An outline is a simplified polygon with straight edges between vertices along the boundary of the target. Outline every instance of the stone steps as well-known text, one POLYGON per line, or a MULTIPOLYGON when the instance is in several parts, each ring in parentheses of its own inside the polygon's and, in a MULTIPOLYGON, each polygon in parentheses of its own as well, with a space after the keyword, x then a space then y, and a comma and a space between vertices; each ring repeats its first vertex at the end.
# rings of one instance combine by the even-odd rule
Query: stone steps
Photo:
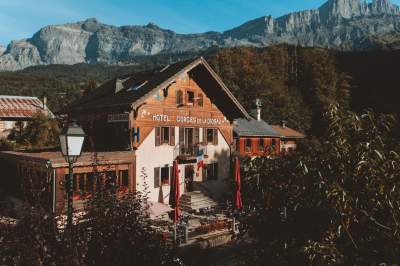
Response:
POLYGON ((201 209, 208 209, 213 207, 217 205, 217 203, 210 198, 199 191, 194 191, 192 192, 188 192, 182 195, 180 199, 180 207, 181 209, 189 212, 193 212, 193 211, 197 212, 201 209))

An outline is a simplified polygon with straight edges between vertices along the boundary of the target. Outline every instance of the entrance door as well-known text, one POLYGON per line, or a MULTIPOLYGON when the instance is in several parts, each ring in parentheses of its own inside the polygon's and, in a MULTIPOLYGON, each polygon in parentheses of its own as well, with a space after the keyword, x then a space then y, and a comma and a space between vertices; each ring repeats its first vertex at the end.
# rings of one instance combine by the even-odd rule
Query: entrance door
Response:
POLYGON ((193 187, 194 171, 194 166, 190 164, 189 165, 185 165, 185 192, 189 192, 193 191, 193 187))
POLYGON ((193 140, 193 128, 185 128, 185 135, 184 142, 185 150, 188 155, 193 155, 193 143, 194 145, 193 140))

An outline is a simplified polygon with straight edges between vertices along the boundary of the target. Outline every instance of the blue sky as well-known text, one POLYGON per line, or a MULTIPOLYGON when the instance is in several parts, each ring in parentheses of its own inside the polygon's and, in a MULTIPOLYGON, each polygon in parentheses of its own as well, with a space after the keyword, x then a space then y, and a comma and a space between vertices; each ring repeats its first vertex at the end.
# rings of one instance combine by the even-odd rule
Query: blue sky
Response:
MULTIPOLYGON (((80 21, 90 17, 95 17, 103 23, 115 25, 142 25, 153 22, 163 28, 171 29, 179 33, 195 33, 213 30, 218 31, 223 31, 239 25, 251 19, 266 15, 271 15, 275 17, 294 11, 319 7, 326 0, 0 0, 0 44, 6 45, 12 40, 31 37, 33 33, 46 25, 80 21)), ((400 0, 392 0, 395 4, 400 4, 400 0)))

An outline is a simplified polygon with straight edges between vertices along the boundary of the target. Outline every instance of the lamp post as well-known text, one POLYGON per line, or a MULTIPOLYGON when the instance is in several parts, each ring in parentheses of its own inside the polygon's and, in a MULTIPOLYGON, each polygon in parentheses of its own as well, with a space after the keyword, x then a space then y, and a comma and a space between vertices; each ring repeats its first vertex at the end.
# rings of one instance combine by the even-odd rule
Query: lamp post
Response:
POLYGON ((75 123, 77 122, 71 122, 68 126, 64 128, 59 137, 61 149, 62 154, 69 166, 69 172, 68 179, 66 183, 67 193, 67 228, 71 228, 72 224, 73 206, 72 196, 73 190, 73 165, 81 154, 83 144, 85 136, 84 130, 75 123))

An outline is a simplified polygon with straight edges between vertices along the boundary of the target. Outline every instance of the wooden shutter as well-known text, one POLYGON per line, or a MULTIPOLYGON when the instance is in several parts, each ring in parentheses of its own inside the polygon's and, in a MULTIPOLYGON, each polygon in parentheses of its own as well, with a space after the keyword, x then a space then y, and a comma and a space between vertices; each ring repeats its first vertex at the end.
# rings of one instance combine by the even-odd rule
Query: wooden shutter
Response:
POLYGON ((154 169, 154 188, 156 188, 160 187, 160 169, 161 168, 157 167, 155 168, 154 169))
POLYGON ((156 127, 155 130, 155 146, 160 146, 161 142, 161 127, 156 127))
POLYGON ((218 145, 218 129, 213 129, 213 145, 218 145))
POLYGON ((184 144, 184 129, 185 128, 181 127, 179 129, 179 145, 183 146, 184 144))
POLYGON ((169 145, 174 146, 175 146, 175 127, 171 127, 169 128, 170 132, 169 145))
POLYGON ((194 128, 194 144, 196 144, 196 145, 200 143, 199 134, 200 134, 199 130, 201 129, 197 128, 194 128))

